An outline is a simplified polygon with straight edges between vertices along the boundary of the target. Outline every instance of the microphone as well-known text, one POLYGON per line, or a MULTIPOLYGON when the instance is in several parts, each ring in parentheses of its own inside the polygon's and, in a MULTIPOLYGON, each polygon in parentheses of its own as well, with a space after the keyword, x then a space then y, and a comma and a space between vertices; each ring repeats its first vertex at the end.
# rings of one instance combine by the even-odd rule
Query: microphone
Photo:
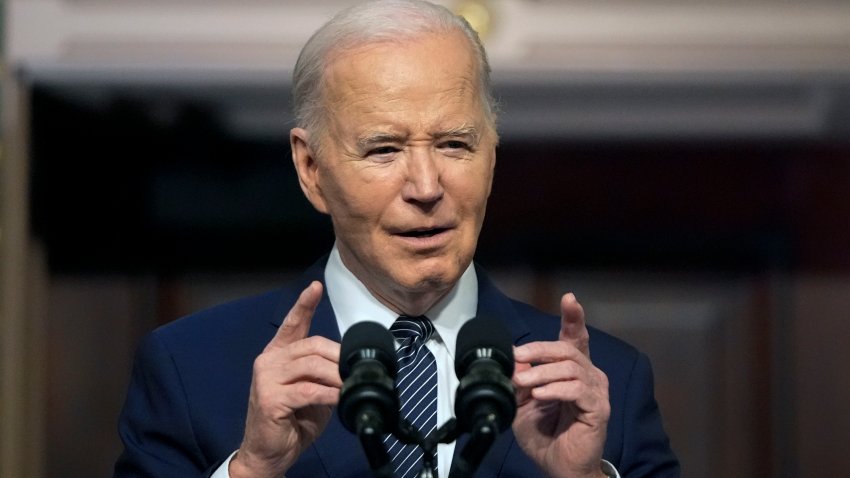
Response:
POLYGON ((470 432, 484 420, 496 426, 499 432, 504 431, 511 424, 516 412, 515 392, 511 379, 514 369, 512 342, 510 335, 498 320, 478 317, 465 323, 458 333, 455 371, 460 380, 456 396, 455 411, 461 430, 470 432))
POLYGON ((455 411, 459 431, 471 433, 471 438, 453 464, 450 478, 472 476, 498 434, 510 426, 516 414, 515 392, 511 379, 514 369, 513 353, 511 336, 498 319, 490 319, 479 316, 465 323, 458 333, 456 352, 455 372, 460 381, 456 394, 455 411))
POLYGON ((392 476, 392 468, 387 451, 383 443, 383 434, 393 432, 398 428, 399 414, 399 400, 394 385, 397 369, 396 357, 393 338, 388 330, 376 322, 359 322, 350 327, 343 337, 341 347, 339 370, 343 382, 338 405, 338 414, 344 427, 359 437, 371 467, 375 472, 375 476, 392 476))

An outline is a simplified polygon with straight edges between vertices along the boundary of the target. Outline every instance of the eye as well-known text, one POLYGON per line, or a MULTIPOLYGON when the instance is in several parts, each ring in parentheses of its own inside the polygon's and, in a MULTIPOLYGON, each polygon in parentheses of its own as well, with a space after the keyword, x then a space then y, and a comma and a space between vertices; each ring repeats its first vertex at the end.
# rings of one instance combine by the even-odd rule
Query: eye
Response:
POLYGON ((381 146, 372 149, 367 152, 366 156, 378 160, 389 160, 395 153, 399 152, 399 149, 393 146, 381 146))
POLYGON ((441 148, 448 149, 459 150, 461 149, 465 150, 469 150, 470 146, 464 141, 460 140, 447 140, 440 145, 441 148))

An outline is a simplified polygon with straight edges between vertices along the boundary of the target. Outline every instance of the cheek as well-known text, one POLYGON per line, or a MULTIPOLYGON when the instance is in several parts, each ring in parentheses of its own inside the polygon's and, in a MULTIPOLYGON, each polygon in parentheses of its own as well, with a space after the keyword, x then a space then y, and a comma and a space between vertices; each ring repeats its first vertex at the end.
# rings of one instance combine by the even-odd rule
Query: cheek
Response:
POLYGON ((457 174, 447 178, 447 183, 451 184, 451 188, 460 208, 467 214, 479 214, 483 213, 490 191, 490 175, 478 169, 474 170, 462 171, 457 174))
POLYGON ((327 181, 328 189, 326 196, 329 203, 332 216, 349 218, 360 221, 370 222, 377 219, 393 200, 395 196, 394 192, 395 188, 393 179, 369 176, 365 176, 355 171, 343 171, 337 173, 327 181))

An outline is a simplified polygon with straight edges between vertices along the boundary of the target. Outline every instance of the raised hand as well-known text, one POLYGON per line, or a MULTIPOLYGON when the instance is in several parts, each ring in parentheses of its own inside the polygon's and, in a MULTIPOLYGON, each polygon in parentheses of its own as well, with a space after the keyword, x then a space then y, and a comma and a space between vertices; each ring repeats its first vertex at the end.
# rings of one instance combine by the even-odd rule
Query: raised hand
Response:
POLYGON ((228 467, 231 478, 280 476, 292 465, 303 450, 314 441, 326 426, 337 402, 342 383, 338 371, 340 344, 323 337, 307 337, 311 321, 322 295, 322 284, 314 281, 302 292, 275 335, 255 361, 244 437, 241 446, 228 467))
POLYGON ((524 451, 551 477, 604 477, 600 467, 610 412, 607 376, 594 366, 590 359, 589 340, 583 309, 572 293, 563 296, 561 302, 561 329, 558 341, 529 343, 515 348, 516 371, 513 379, 517 389, 518 409, 513 428, 517 441, 524 451))

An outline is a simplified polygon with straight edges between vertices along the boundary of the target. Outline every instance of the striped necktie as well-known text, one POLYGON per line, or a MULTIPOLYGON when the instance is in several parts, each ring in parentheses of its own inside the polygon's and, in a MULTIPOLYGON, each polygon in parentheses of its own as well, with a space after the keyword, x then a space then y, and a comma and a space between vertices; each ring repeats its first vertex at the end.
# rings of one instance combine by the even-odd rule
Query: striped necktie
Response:
MULTIPOLYGON (((425 345, 434 332, 434 326, 426 316, 414 317, 400 316, 389 329, 401 345, 397 350, 398 373, 395 385, 400 397, 401 418, 406 419, 426 437, 437 428, 437 368, 435 358, 425 345)), ((405 478, 417 476, 421 468, 422 454, 417 445, 405 445, 397 440, 393 435, 388 435, 385 441, 397 477, 405 478)))

